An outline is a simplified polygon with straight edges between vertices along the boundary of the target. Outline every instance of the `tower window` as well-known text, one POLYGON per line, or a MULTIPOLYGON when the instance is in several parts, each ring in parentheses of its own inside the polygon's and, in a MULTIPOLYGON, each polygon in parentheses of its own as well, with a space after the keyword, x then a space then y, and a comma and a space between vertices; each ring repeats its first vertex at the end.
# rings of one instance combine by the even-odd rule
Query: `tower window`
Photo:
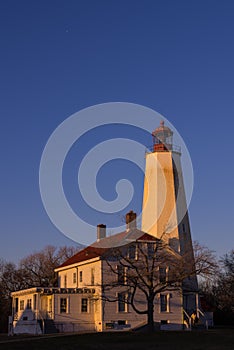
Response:
POLYGON ((75 271, 73 274, 73 284, 76 284, 77 280, 77 275, 75 271))

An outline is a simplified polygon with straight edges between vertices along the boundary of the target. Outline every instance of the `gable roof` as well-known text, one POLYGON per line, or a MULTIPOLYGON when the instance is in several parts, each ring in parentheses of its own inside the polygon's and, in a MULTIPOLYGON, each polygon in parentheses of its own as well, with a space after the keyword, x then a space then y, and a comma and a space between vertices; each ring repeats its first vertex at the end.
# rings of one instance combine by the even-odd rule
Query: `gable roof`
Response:
POLYGON ((62 264, 54 270, 56 271, 61 268, 78 263, 102 256, 110 249, 116 247, 124 246, 133 242, 141 240, 148 241, 156 241, 157 238, 149 234, 137 229, 125 231, 116 234, 112 236, 107 237, 95 242, 89 246, 82 250, 77 253, 62 264))
POLYGON ((137 229, 132 229, 130 230, 125 231, 115 234, 115 235, 104 238, 99 241, 94 242, 91 246, 99 248, 111 248, 123 246, 127 245, 138 240, 146 240, 150 241, 154 240, 155 242, 156 238, 155 237, 147 233, 137 229))
POLYGON ((84 261, 89 260, 94 258, 99 257, 107 251, 107 249, 105 248, 99 248, 91 246, 89 246, 84 249, 80 251, 71 257, 62 264, 55 269, 55 270, 71 265, 84 261))

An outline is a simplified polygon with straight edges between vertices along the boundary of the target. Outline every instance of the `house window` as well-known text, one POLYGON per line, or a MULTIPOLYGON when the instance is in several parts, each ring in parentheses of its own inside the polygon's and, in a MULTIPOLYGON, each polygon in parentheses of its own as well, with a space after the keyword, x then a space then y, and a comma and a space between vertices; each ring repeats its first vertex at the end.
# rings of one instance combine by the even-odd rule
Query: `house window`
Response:
POLYGON ((94 268, 91 268, 91 285, 94 285, 95 281, 95 273, 94 268))
POLYGON ((37 308, 37 296, 35 293, 33 296, 33 309, 36 310, 37 308))
POLYGON ((27 309, 32 309, 32 299, 27 299, 27 309))
POLYGON ((108 329, 114 329, 115 324, 113 323, 115 322, 109 322, 105 323, 105 328, 108 329))
POLYGON ((147 243, 147 250, 148 258, 152 259, 154 256, 154 252, 155 248, 154 250, 155 245, 153 241, 152 243, 147 243))
POLYGON ((127 312, 128 310, 128 303, 127 305, 128 298, 128 294, 124 292, 120 293, 118 293, 118 312, 127 312))
POLYGON ((48 307, 50 308, 48 310, 51 314, 52 310, 52 298, 49 299, 49 303, 48 307))
POLYGON ((169 323, 169 321, 167 320, 161 320, 161 325, 165 325, 169 323))
POLYGON ((127 274, 128 268, 121 265, 118 265, 117 268, 117 280, 119 284, 127 284, 127 274))
POLYGON ((166 267, 160 267, 159 270, 159 279, 160 283, 165 283, 166 281, 167 274, 167 270, 166 267))
POLYGON ((83 274, 81 270, 79 273, 79 281, 82 282, 83 280, 83 274))
POLYGON ((169 312, 169 295, 160 294, 160 311, 163 312, 169 312))
POLYGON ((64 288, 67 288, 67 275, 64 275, 64 288))
POLYGON ((88 310, 88 299, 86 298, 82 298, 81 301, 81 312, 87 312, 88 310))
POLYGON ((67 311, 67 298, 61 298, 60 301, 60 313, 66 313, 67 311))
POLYGON ((118 325, 126 325, 127 323, 127 321, 125 320, 119 320, 117 321, 118 325))
POLYGON ((77 280, 77 275, 75 271, 73 274, 73 284, 76 284, 77 280))
POLYGON ((24 300, 20 300, 20 310, 23 311, 24 309, 24 300))
POLYGON ((136 245, 133 245, 133 244, 129 246, 128 251, 128 255, 129 259, 133 260, 136 259, 137 259, 136 249, 136 245))

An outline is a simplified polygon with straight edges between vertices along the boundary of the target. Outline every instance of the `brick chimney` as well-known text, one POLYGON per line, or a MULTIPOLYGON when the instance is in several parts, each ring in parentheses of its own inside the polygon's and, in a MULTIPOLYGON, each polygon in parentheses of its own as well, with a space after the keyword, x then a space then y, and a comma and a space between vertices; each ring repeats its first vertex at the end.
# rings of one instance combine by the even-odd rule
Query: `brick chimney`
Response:
POLYGON ((98 242, 102 239, 106 237, 106 225, 102 224, 98 224, 97 227, 97 240, 98 242))
POLYGON ((136 213, 131 210, 132 211, 129 211, 126 215, 126 230, 128 231, 134 229, 136 229, 136 220, 137 216, 136 213))

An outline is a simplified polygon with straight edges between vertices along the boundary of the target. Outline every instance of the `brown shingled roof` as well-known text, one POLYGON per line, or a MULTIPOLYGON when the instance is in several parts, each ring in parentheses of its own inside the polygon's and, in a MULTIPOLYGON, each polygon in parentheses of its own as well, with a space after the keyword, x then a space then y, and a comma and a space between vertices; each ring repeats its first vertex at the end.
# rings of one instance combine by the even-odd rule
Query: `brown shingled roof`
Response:
POLYGON ((100 257, 110 249, 115 247, 122 246, 129 244, 132 242, 140 240, 146 240, 151 241, 156 239, 155 237, 149 234, 137 229, 132 229, 134 230, 124 231, 116 234, 102 239, 100 241, 96 242, 77 253, 73 256, 64 262, 63 264, 56 268, 57 269, 61 268, 78 263, 84 261, 98 257, 100 257))
POLYGON ((74 264, 91 259, 102 256, 107 250, 106 248, 99 248, 91 246, 89 246, 77 253, 73 256, 67 260, 57 268, 60 268, 74 264))

